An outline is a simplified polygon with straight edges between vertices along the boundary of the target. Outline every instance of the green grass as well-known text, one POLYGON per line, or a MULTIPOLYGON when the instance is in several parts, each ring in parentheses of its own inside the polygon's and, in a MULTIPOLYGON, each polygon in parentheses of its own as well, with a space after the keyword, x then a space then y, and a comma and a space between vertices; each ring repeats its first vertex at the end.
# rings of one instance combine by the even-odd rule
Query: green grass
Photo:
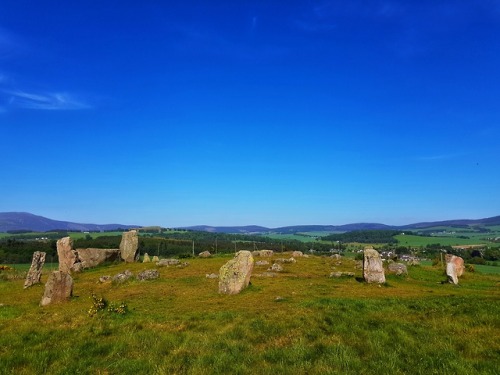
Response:
MULTIPOLYGON (((446 279, 441 269, 425 266, 410 267, 407 278, 388 275, 385 287, 358 282, 356 278, 334 279, 327 277, 331 271, 354 271, 359 279, 361 272, 350 259, 335 260, 325 257, 299 258, 296 264, 286 264, 284 272, 273 278, 259 276, 269 266, 255 266, 250 287, 237 296, 218 295, 217 280, 205 279, 205 274, 215 272, 230 258, 221 256, 207 259, 191 259, 187 268, 167 267, 159 268, 160 278, 149 282, 130 281, 124 284, 97 283, 99 276, 116 274, 126 269, 136 273, 156 266, 142 263, 103 266, 75 275, 74 296, 70 302, 42 308, 38 305, 44 290, 41 284, 23 291, 23 280, 0 281, 0 374, 144 374, 476 374, 495 374, 500 360, 499 276, 480 273, 465 273, 458 286, 440 283, 446 279), (102 311, 92 318, 86 313, 91 305, 91 292, 115 303, 126 302, 129 312, 123 315, 102 311)), ((47 271, 41 278, 47 280, 47 271)))
POLYGON ((439 243, 444 246, 466 245, 479 244, 487 244, 490 242, 480 239, 486 236, 482 233, 481 238, 474 237, 467 239, 459 238, 455 237, 431 236, 400 235, 396 235, 395 237, 398 241, 398 244, 402 246, 414 246, 416 247, 439 243))

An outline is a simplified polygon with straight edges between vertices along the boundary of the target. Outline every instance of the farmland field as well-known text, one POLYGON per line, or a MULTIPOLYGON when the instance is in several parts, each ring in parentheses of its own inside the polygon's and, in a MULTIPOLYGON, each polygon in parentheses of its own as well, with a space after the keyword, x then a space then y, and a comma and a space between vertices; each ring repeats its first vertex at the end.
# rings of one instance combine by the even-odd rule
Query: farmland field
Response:
POLYGON ((408 277, 387 276, 387 283, 381 286, 359 282, 361 272, 349 258, 340 262, 328 257, 299 258, 296 264, 285 264, 285 270, 274 277, 262 277, 268 266, 255 266, 250 287, 237 296, 218 295, 217 280, 207 279, 205 274, 214 273, 231 257, 221 256, 207 259, 190 259, 187 268, 159 267, 160 279, 143 282, 133 280, 123 284, 97 282, 101 275, 114 275, 127 269, 135 273, 157 267, 150 263, 119 264, 103 266, 74 275, 74 297, 68 302, 41 308, 38 304, 43 293, 42 284, 23 291, 23 279, 0 282, 0 374, 99 374, 220 374, 224 373, 247 374, 495 374, 500 358, 499 276, 479 273, 465 273, 458 286, 440 282, 446 280, 441 269, 428 266, 410 267, 408 277), (89 315, 93 294, 115 304, 125 303, 127 312, 123 314, 103 310, 93 316, 89 315), (357 278, 329 278, 330 271, 354 271, 357 278))
POLYGON ((466 245, 481 244, 487 244, 490 242, 475 238, 471 238, 467 239, 454 237, 434 236, 427 236, 405 235, 397 235, 395 237, 400 245, 405 246, 424 246, 439 243, 444 246, 466 245))

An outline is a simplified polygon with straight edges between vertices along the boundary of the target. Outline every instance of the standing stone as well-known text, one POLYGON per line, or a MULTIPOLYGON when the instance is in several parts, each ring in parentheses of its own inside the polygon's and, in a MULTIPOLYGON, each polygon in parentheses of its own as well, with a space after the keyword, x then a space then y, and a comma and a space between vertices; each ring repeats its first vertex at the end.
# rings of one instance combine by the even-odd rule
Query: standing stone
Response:
POLYGON ((366 282, 371 283, 378 283, 380 284, 385 282, 385 277, 384 270, 381 257, 379 253, 374 249, 369 247, 364 249, 363 271, 363 275, 366 282))
POLYGON ((154 263, 159 261, 159 257, 157 256, 153 256, 152 261, 154 263))
POLYGON ((447 253, 446 258, 446 272, 449 282, 454 284, 458 284, 458 277, 462 276, 464 271, 464 262, 463 258, 453 255, 447 253))
POLYGON ((41 274, 43 266, 45 262, 46 253, 37 251, 33 255, 32 262, 31 266, 28 272, 24 285, 24 289, 25 289, 35 284, 40 283, 41 274))
MULTIPOLYGON (((69 237, 65 237, 57 240, 57 250, 59 265, 59 271, 66 273, 70 273, 73 270, 75 270, 75 264, 79 263, 77 252, 73 250, 73 240, 69 237)), ((80 267, 76 267, 77 270, 80 267)))
POLYGON ((219 271, 219 293, 226 294, 238 294, 249 285, 250 279, 254 264, 254 260, 250 251, 239 251, 235 256, 235 257, 222 266, 219 271))
POLYGON ((72 296, 73 286, 73 280, 70 274, 65 272, 59 271, 53 271, 45 285, 45 291, 42 299, 40 305, 45 306, 52 303, 62 302, 68 300, 72 296))
POLYGON ((148 254, 149 253, 145 253, 143 259, 143 263, 147 263, 152 261, 151 260, 148 254))
POLYGON ((135 261, 137 254, 139 242, 137 230, 130 230, 132 231, 122 233, 122 239, 120 244, 120 248, 121 258, 126 262, 130 263, 135 261))

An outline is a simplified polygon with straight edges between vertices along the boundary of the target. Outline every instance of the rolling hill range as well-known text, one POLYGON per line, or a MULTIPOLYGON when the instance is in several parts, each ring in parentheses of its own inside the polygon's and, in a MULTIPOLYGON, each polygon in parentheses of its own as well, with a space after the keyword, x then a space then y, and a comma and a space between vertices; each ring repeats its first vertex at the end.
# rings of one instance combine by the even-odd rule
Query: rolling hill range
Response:
POLYGON ((54 230, 79 231, 105 231, 119 229, 137 228, 138 226, 133 225, 113 224, 106 224, 102 225, 96 224, 85 224, 54 220, 29 213, 23 212, 4 212, 0 214, 0 232, 15 231, 24 230, 36 232, 44 232, 54 230))
MULTIPOLYGON (((358 230, 423 230, 427 228, 442 227, 473 228, 493 226, 500 225, 500 216, 472 220, 470 219, 465 219, 429 222, 423 222, 398 226, 392 226, 379 223, 356 223, 341 225, 307 225, 289 226, 274 228, 270 228, 256 225, 242 226, 214 226, 202 225, 186 227, 181 229, 219 233, 248 234, 261 234, 270 232, 284 234, 291 234, 305 232, 348 232, 358 230)), ((0 232, 26 230, 43 232, 57 229, 71 231, 104 231, 108 230, 136 228, 141 227, 140 225, 109 224, 85 224, 63 221, 54 220, 29 213, 21 212, 5 212, 0 214, 0 232)))

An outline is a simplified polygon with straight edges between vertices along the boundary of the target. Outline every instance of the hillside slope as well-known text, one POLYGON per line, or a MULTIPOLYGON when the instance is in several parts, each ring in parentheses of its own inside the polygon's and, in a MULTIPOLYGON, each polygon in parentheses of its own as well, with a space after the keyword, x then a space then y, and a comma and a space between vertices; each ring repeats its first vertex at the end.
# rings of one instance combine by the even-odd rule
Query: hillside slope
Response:
POLYGON ((52 230, 85 231, 97 231, 114 230, 120 228, 127 229, 139 226, 137 226, 118 224, 105 224, 101 225, 97 224, 85 224, 63 221, 59 221, 25 212, 4 212, 0 214, 0 232, 24 230, 39 232, 44 232, 52 230))

